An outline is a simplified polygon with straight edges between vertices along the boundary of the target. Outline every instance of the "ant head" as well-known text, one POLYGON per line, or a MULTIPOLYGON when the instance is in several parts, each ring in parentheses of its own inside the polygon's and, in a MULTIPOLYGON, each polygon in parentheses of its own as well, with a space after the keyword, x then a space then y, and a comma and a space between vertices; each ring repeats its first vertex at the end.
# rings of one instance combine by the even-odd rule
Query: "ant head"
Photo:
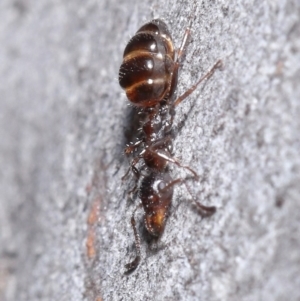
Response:
POLYGON ((156 173, 152 173, 143 179, 140 191, 140 195, 143 205, 145 212, 145 224, 148 231, 150 235, 157 237, 161 235, 164 229, 167 215, 170 205, 172 199, 173 191, 173 186, 167 186, 171 181, 170 175, 166 174, 156 173))

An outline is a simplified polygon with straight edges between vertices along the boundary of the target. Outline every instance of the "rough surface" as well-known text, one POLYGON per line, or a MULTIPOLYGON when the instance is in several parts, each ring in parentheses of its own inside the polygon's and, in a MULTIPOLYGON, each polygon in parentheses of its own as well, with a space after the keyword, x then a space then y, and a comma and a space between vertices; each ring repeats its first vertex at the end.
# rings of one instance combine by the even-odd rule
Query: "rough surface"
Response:
MULTIPOLYGON (((0 6, 0 298, 5 301, 70 300, 190 300, 262 300, 267 301, 300 300, 300 95, 300 5, 298 0, 274 1, 199 1, 195 9, 194 1, 123 1, 1 0, 0 6), (169 25, 175 42, 179 46, 190 14, 194 14, 193 35, 180 76, 179 91, 183 92, 220 57, 224 63, 224 70, 216 72, 212 78, 178 108, 176 122, 188 115, 185 125, 175 141, 176 157, 199 172, 203 181, 190 184, 192 192, 205 204, 214 204, 219 208, 212 218, 201 218, 189 201, 190 197, 184 187, 177 187, 171 216, 156 249, 143 239, 142 261, 136 272, 124 276, 124 264, 134 256, 133 236, 129 221, 134 206, 125 193, 134 183, 120 180, 128 165, 122 151, 130 117, 124 94, 118 86, 117 76, 124 46, 140 25, 154 17, 163 17, 169 25)), ((172 175, 185 177, 186 171, 173 168, 172 175)), ((143 233, 142 222, 138 230, 143 233)))

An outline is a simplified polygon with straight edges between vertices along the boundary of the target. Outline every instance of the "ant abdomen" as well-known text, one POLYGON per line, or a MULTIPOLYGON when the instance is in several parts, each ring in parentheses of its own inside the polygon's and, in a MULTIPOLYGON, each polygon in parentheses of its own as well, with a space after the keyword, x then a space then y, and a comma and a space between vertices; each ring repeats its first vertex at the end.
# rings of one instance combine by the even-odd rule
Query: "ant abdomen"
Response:
POLYGON ((133 38, 129 42, 125 49, 123 56, 123 61, 120 67, 119 74, 119 82, 122 88, 125 89, 128 99, 137 106, 144 107, 150 107, 161 101, 170 91, 173 79, 174 61, 174 51, 173 44, 165 23, 160 20, 154 20, 140 28, 133 38))
POLYGON ((142 202, 145 213, 145 224, 148 232, 153 236, 157 237, 161 235, 164 229, 166 219, 172 199, 173 193, 173 185, 169 185, 172 183, 172 179, 168 173, 159 173, 153 172, 143 178, 140 188, 139 192, 139 196, 142 202))

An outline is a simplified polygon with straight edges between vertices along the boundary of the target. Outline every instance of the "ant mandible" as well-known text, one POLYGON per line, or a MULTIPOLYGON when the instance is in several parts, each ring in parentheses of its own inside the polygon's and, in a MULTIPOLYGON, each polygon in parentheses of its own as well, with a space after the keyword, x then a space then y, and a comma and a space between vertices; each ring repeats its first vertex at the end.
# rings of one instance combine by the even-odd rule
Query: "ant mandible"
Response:
MULTIPOLYGON (((135 211, 142 206, 144 210, 145 226, 150 235, 157 238, 162 234, 173 195, 173 189, 175 185, 186 182, 187 178, 172 179, 169 172, 168 163, 172 163, 190 171, 195 179, 199 179, 197 173, 187 166, 182 165, 178 160, 171 155, 172 143, 174 136, 172 127, 176 107, 194 91, 200 83, 212 76, 215 70, 221 67, 222 63, 219 59, 210 70, 182 95, 175 99, 175 92, 177 85, 179 66, 185 51, 190 34, 190 25, 186 30, 180 47, 176 55, 172 39, 165 23, 159 19, 155 19, 141 27, 131 39, 124 50, 123 59, 119 72, 119 84, 125 90, 129 101, 146 115, 146 119, 142 127, 143 138, 129 145, 125 149, 126 154, 139 152, 132 161, 129 169, 124 178, 131 169, 137 180, 135 187, 131 192, 138 190, 139 197, 142 202, 134 209, 131 219, 131 224, 134 232, 136 251, 136 256, 133 261, 125 265, 127 272, 135 269, 139 264, 141 257, 141 244, 135 220, 135 211), (139 169, 135 166, 143 159, 143 167, 139 169), (137 184, 141 178, 140 185, 137 184)), ((205 206, 192 198, 200 210, 207 215, 212 215, 217 209, 213 206, 205 206)))

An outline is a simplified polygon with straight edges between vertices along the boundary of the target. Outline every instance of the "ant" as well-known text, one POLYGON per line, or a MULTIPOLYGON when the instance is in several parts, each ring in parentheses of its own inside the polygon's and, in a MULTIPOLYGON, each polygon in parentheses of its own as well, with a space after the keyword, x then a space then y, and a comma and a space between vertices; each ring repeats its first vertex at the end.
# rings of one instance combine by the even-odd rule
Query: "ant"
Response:
MULTIPOLYGON (((135 211, 142 206, 144 210, 145 226, 150 235, 157 238, 162 234, 172 199, 174 185, 186 182, 187 178, 172 179, 169 173, 168 164, 172 163, 188 170, 193 174, 193 178, 198 179, 197 173, 192 169, 181 164, 176 158, 172 157, 172 141, 174 137, 172 126, 175 114, 175 108, 195 90, 199 84, 213 75, 214 71, 222 66, 222 61, 218 60, 211 69, 183 94, 176 99, 175 91, 177 86, 179 66, 185 51, 190 34, 190 25, 186 30, 180 47, 176 55, 172 39, 166 24, 161 19, 155 19, 141 27, 131 39, 124 50, 123 59, 119 72, 119 84, 126 92, 127 97, 132 104, 145 114, 146 118, 142 126, 142 138, 126 147, 125 154, 131 154, 141 150, 132 161, 128 170, 123 179, 132 171, 136 178, 136 185, 129 193, 137 191, 141 202, 133 211, 131 221, 135 239, 136 256, 133 261, 125 265, 127 272, 134 270, 138 265, 141 259, 141 243, 135 220, 135 211), (141 159, 144 165, 139 170, 136 166, 141 159)), ((207 215, 212 215, 217 209, 213 206, 205 206, 193 199, 199 209, 207 215)))

